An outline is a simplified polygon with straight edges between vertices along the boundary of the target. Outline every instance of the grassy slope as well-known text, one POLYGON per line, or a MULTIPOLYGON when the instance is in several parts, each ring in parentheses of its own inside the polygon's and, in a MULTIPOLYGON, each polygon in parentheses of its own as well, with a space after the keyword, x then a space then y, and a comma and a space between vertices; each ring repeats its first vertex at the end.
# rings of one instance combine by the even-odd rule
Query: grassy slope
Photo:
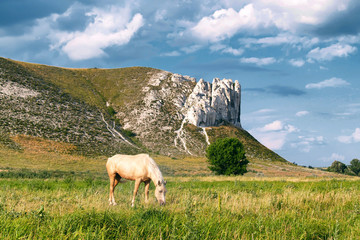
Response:
POLYGON ((219 127, 212 127, 206 128, 209 137, 209 141, 212 142, 216 140, 217 138, 232 137, 238 138, 243 144, 245 148, 247 158, 252 162, 258 160, 278 162, 282 162, 287 163, 287 161, 283 158, 260 143, 250 134, 246 130, 240 129, 230 126, 221 126, 219 127))
POLYGON ((62 68, 16 61, 16 62, 40 76, 46 81, 48 81, 60 87, 63 91, 68 93, 77 98, 82 100, 91 105, 102 109, 106 109, 106 101, 108 101, 120 109, 135 102, 139 95, 139 91, 144 85, 149 77, 150 73, 155 73, 161 70, 143 67, 136 67, 113 69, 98 69, 94 68, 90 69, 76 69, 62 68))
MULTIPOLYGON (((5 169, 9 168, 14 170, 25 169, 32 171, 55 171, 76 172, 87 173, 95 177, 106 178, 105 164, 107 157, 103 156, 93 157, 89 157, 81 155, 70 154, 74 145, 33 137, 15 136, 10 139, 0 139, 0 169, 5 169), (11 145, 5 143, 11 142, 11 145)), ((248 167, 249 172, 244 176, 255 177, 334 177, 338 177, 342 175, 306 168, 283 162, 264 161, 253 158, 248 167)), ((152 155, 165 176, 213 176, 207 166, 206 158, 202 157, 192 157, 188 156, 179 158, 173 158, 157 155, 152 155)))
MULTIPOLYGON (((138 152, 138 150, 129 145, 122 142, 117 142, 102 121, 101 115, 99 109, 105 110, 105 102, 100 94, 88 84, 78 77, 78 74, 72 74, 71 70, 34 64, 20 63, 0 58, 0 77, 8 81, 14 82, 21 86, 35 91, 42 94, 36 97, 22 98, 15 98, 11 96, 1 95, 5 101, 0 101, 0 122, 2 126, 0 130, 0 136, 4 132, 10 133, 14 135, 22 134, 42 137, 53 140, 70 142, 77 145, 76 151, 86 154, 113 154, 120 151, 131 153, 138 152), (40 73, 57 76, 52 82, 43 78, 40 73), (70 86, 72 81, 75 87, 70 86), (41 72, 41 68, 47 69, 41 72)), ((109 114, 105 114, 106 121, 112 124, 109 114)), ((117 131, 122 131, 118 127, 117 131)))

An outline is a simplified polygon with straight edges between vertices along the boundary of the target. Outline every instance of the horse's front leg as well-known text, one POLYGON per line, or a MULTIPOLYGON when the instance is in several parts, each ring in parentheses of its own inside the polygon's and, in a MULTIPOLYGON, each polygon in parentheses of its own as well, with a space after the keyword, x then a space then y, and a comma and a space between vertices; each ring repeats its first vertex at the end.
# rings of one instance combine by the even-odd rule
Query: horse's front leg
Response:
POLYGON ((109 199, 109 205, 116 205, 116 203, 114 197, 114 192, 115 178, 115 174, 110 175, 109 173, 110 186, 109 199))
POLYGON ((141 179, 137 179, 136 181, 135 179, 135 186, 133 195, 132 204, 131 206, 134 207, 135 199, 139 186, 141 182, 141 179))
POLYGON ((149 188, 151 180, 147 180, 149 181, 145 181, 145 203, 148 203, 149 201, 149 188))

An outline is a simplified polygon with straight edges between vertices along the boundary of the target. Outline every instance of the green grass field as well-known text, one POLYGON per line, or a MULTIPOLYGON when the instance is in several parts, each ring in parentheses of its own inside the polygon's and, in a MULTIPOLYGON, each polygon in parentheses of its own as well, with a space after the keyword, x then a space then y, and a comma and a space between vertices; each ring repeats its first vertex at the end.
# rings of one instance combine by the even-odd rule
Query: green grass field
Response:
POLYGON ((182 177, 169 177, 167 186, 168 190, 166 207, 160 207, 155 202, 152 185, 150 204, 145 204, 143 199, 144 191, 140 189, 135 208, 130 207, 131 196, 133 189, 133 182, 126 182, 117 187, 115 197, 119 205, 110 207, 107 202, 108 182, 103 179, 94 179, 88 176, 76 177, 77 176, 53 177, 40 180, 41 175, 23 179, 15 175, 0 179, 0 239, 7 239, 357 239, 360 235, 360 180, 321 180, 303 181, 299 178, 279 181, 270 179, 257 180, 235 177, 223 181, 220 176, 215 182, 201 177, 183 179, 182 177))
POLYGON ((345 177, 283 163, 252 162, 249 166, 250 172, 242 176, 215 176, 210 173, 204 158, 190 158, 176 159, 160 156, 153 156, 161 168, 168 183, 167 204, 161 208, 155 201, 153 183, 150 189, 150 203, 144 203, 144 190, 142 185, 138 194, 135 208, 131 208, 131 200, 134 183, 130 181, 119 185, 115 191, 117 206, 108 206, 108 181, 105 169, 106 157, 88 157, 68 154, 65 150, 69 147, 53 143, 38 145, 34 142, 28 142, 29 147, 23 144, 21 150, 14 148, 0 147, 0 239, 360 239, 360 178, 345 177), (263 172, 259 177, 255 172, 263 172))

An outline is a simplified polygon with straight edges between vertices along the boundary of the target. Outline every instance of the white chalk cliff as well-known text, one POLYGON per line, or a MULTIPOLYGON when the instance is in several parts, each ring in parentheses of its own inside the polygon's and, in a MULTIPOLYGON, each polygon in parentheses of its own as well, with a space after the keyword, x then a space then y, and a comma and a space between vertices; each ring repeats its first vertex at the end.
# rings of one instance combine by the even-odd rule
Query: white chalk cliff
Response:
POLYGON ((215 77, 212 84, 201 79, 196 85, 192 92, 188 97, 182 110, 184 117, 188 122, 196 126, 202 127, 217 126, 225 122, 230 123, 238 127, 241 127, 240 117, 241 103, 241 86, 236 79, 234 83, 231 79, 225 79, 221 80, 215 77))

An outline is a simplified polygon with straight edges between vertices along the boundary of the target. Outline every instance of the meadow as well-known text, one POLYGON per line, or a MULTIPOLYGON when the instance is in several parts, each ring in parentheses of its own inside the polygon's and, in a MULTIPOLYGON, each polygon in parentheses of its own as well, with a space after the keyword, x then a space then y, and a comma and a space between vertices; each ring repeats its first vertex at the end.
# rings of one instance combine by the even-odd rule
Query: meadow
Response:
POLYGON ((55 171, 20 171, 2 171, 0 183, 0 239, 7 239, 360 239, 360 180, 288 178, 284 179, 272 178, 202 176, 192 177, 167 177, 168 183, 167 203, 163 208, 157 205, 153 194, 154 186, 150 188, 150 203, 144 204, 144 187, 140 188, 135 208, 130 207, 131 198, 134 182, 126 182, 119 185, 115 192, 117 206, 108 206, 108 182, 105 176, 100 175, 95 178, 88 174, 78 175, 74 173, 55 171))
POLYGON ((360 178, 342 176, 283 163, 252 162, 249 166, 250 172, 242 176, 214 176, 209 172, 205 158, 190 158, 176 159, 159 156, 153 156, 159 165, 167 181, 166 205, 161 207, 155 202, 154 185, 150 185, 150 203, 144 203, 144 186, 140 187, 134 208, 131 208, 131 199, 134 185, 131 181, 119 184, 115 191, 117 206, 108 206, 109 185, 105 167, 106 157, 89 157, 72 155, 58 149, 44 149, 33 146, 20 150, 0 147, 0 239, 360 239, 360 178))

